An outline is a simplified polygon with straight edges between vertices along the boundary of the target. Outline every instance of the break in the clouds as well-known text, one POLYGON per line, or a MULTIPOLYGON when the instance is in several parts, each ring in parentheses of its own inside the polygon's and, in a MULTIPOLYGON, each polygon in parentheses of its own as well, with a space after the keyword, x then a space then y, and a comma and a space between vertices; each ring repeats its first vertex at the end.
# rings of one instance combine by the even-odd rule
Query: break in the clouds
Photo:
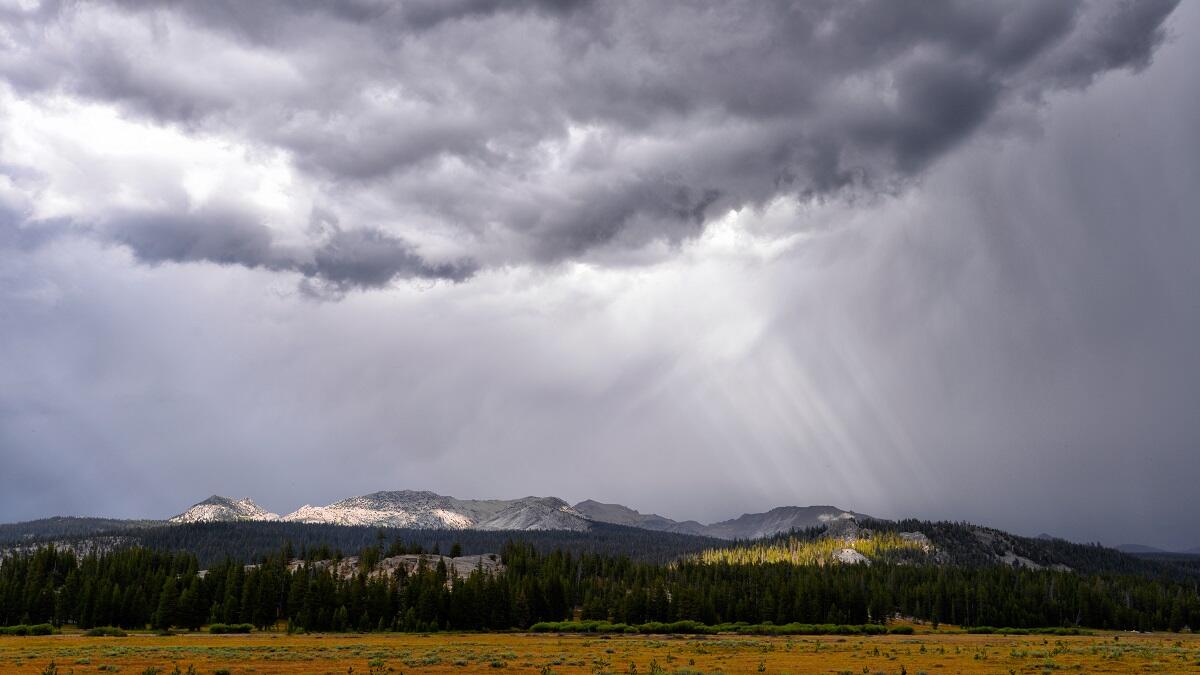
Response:
POLYGON ((482 267, 556 262, 595 255, 618 256, 658 243, 679 244, 729 210, 763 206, 780 197, 808 198, 897 189, 973 133, 1004 132, 1054 91, 1084 87, 1110 70, 1143 68, 1164 36, 1162 24, 1175 1, 1118 3, 1052 2, 989 3, 785 2, 645 3, 535 2, 18 2, 4 9, 0 74, 6 82, 5 171, 26 206, 15 226, 32 230, 47 221, 127 247, 143 262, 204 262, 279 270, 340 290, 376 287, 409 278, 465 279, 482 267), (102 126, 80 125, 80 116, 104 118, 102 126))
POLYGON ((714 520, 782 504, 830 503, 885 517, 965 518, 1028 533, 1182 547, 1200 545, 1188 498, 1200 481, 1199 234, 1200 120, 1200 10, 1171 2, 397 2, 50 2, 0 1, 0 522, 65 513, 163 517, 212 492, 251 496, 277 513, 379 489, 430 489, 462 497, 556 496, 616 501, 679 518, 714 520))

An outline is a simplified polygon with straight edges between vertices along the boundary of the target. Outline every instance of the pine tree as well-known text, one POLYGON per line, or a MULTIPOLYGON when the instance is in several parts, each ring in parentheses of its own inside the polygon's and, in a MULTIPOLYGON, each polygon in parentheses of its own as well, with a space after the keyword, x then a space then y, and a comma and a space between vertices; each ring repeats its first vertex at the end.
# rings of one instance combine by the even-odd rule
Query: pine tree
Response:
POLYGON ((152 627, 163 630, 167 629, 176 624, 176 617, 178 608, 179 594, 175 578, 171 576, 165 580, 159 596, 157 608, 152 619, 152 627))

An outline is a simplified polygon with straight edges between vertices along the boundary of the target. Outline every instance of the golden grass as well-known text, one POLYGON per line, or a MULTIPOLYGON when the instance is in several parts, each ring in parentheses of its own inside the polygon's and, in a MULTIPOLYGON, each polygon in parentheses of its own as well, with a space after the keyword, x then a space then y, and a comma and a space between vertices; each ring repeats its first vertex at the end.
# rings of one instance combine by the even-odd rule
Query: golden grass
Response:
POLYGON ((699 561, 706 564, 722 563, 740 565, 784 562, 795 565, 825 565, 837 563, 836 554, 843 549, 852 549, 873 560, 886 553, 905 550, 924 552, 925 543, 905 538, 891 532, 875 532, 868 535, 854 538, 831 537, 812 540, 805 540, 792 537, 782 540, 748 545, 706 550, 695 556, 699 561))
POLYGON ((134 635, 124 638, 92 638, 70 633, 44 637, 0 637, 0 673, 41 673, 53 659, 62 674, 112 672, 140 674, 155 666, 169 675, 177 664, 182 673, 191 665, 205 675, 224 669, 233 674, 326 673, 474 673, 478 672, 579 673, 636 673, 868 673, 908 674, 1108 672, 1200 673, 1200 634, 1105 634, 1065 637, 971 635, 940 633, 867 637, 615 636, 536 634, 439 634, 295 635, 264 633, 245 635, 182 634, 174 636, 134 635))

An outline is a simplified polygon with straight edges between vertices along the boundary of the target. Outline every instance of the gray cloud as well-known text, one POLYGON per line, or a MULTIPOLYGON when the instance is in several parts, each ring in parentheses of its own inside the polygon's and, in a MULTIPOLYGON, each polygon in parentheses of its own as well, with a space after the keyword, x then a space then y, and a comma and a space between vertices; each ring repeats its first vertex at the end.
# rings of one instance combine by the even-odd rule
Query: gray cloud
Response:
POLYGON ((312 249, 290 250, 278 244, 272 232, 245 212, 231 207, 184 212, 120 213, 95 229, 103 238, 128 247, 140 261, 152 264, 168 262, 203 262, 300 273, 306 278, 305 289, 314 292, 322 288, 340 294, 353 289, 378 288, 396 279, 440 279, 463 281, 474 274, 475 266, 470 260, 430 263, 415 252, 408 242, 377 229, 367 228, 344 230, 334 221, 317 219, 322 231, 312 249))
POLYGON ((382 286, 396 277, 464 280, 475 272, 474 263, 464 261, 430 264, 413 252, 412 247, 403 241, 377 230, 361 229, 346 231, 338 229, 313 254, 314 261, 299 268, 307 275, 325 280, 340 288, 382 286))
POLYGON ((45 4, 38 15, 5 14, 0 133, 0 520, 70 513, 162 517, 211 492, 246 494, 279 511, 381 489, 414 488, 479 498, 542 494, 616 501, 682 518, 714 520, 787 503, 831 503, 882 516, 968 519, 1021 532, 1182 547, 1200 544, 1188 497, 1200 479, 1200 360, 1198 137, 1200 5, 1146 2, 574 4, 318 4, 45 4))
MULTIPOLYGON (((657 239, 675 243, 699 233, 711 215, 784 196, 827 196, 858 188, 887 189, 917 174, 998 115, 1023 114, 1053 90, 1083 87, 1108 70, 1145 67, 1163 36, 1162 24, 1177 0, 1109 4, 1092 2, 982 4, 973 2, 669 3, 571 3, 466 1, 447 3, 206 3, 147 2, 48 5, 25 16, 10 11, 6 24, 19 48, 0 61, 0 75, 24 95, 60 92, 118 105, 128 114, 285 152, 330 197, 324 205, 351 223, 356 199, 379 200, 433 223, 460 245, 456 255, 490 265, 576 258, 597 249, 639 247, 657 239), (486 229, 493 246, 478 252, 467 242, 486 229), (430 174, 442 181, 441 190, 426 190, 430 174)), ((398 268, 436 277, 437 270, 398 262, 398 268)), ((402 226, 378 241, 408 238, 402 226)))
POLYGON ((210 262, 222 265, 233 265, 279 267, 284 263, 272 249, 272 237, 270 231, 245 214, 232 210, 204 210, 196 212, 126 213, 116 215, 112 222, 102 229, 112 240, 129 247, 138 259, 153 264, 165 262, 210 262))

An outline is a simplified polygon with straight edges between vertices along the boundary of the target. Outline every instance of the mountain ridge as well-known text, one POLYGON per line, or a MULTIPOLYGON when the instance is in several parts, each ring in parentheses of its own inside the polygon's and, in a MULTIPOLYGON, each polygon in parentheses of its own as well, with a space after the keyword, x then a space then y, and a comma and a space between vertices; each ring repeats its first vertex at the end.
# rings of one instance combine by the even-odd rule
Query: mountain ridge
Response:
POLYGON ((591 500, 586 500, 575 505, 575 509, 597 521, 630 526, 659 531, 693 534, 730 540, 739 539, 755 539, 796 530, 803 530, 841 520, 854 519, 882 520, 868 515, 829 505, 795 506, 779 506, 762 513, 744 513, 737 517, 709 524, 703 524, 693 520, 680 522, 655 514, 644 514, 619 504, 608 504, 591 500))
MULTIPOLYGON (((745 538, 731 539, 642 528, 591 519, 556 497, 529 497, 511 500, 463 500, 427 493, 397 491, 377 493, 298 511, 308 517, 288 520, 256 510, 252 500, 211 497, 198 505, 208 507, 207 517, 170 521, 129 521, 77 518, 55 518, 0 526, 0 556, 33 552, 48 544, 83 556, 131 546, 192 551, 209 562, 231 557, 251 562, 276 550, 283 540, 308 548, 327 546, 352 551, 389 539, 444 552, 461 543, 469 554, 496 551, 499 543, 516 539, 534 542, 542 550, 565 545, 579 552, 601 549, 617 554, 667 561, 709 550, 769 551, 773 557, 794 540, 804 545, 784 557, 804 559, 816 544, 817 559, 848 565, 882 561, 974 567, 996 565, 1064 571, 1161 574, 1177 578, 1200 578, 1200 559, 1186 554, 1130 554, 1092 544, 1079 544, 1058 538, 1030 538, 964 522, 934 522, 911 519, 885 521, 826 506, 777 508, 762 514, 747 514, 715 525, 747 526, 745 538), (750 538, 758 532, 789 527, 769 537, 750 538), (247 513, 233 509, 240 504, 247 513)), ((619 505, 612 506, 603 518, 624 517, 672 528, 674 521, 655 514, 643 514, 619 505)), ((596 512, 597 503, 581 503, 581 510, 596 512)), ((744 551, 728 554, 744 558, 744 551)))
MULTIPOLYGON (((56 533, 70 534, 99 533, 132 527, 202 523, 257 521, 437 530, 524 531, 553 530, 585 532, 600 523, 667 533, 731 540, 761 538, 849 521, 888 521, 832 505, 780 506, 761 513, 744 513, 738 517, 707 524, 693 520, 679 521, 654 513, 644 513, 624 505, 587 499, 572 506, 560 498, 528 496, 514 499, 460 499, 428 491, 397 490, 375 492, 319 506, 307 504, 283 516, 264 509, 248 497, 237 499, 213 495, 166 520, 132 520, 54 517, 25 523, 0 524, 0 531, 8 532, 4 538, 13 541, 56 533)), ((1141 545, 1123 545, 1116 548, 1132 554, 1196 555, 1200 548, 1172 551, 1141 545)), ((1059 538, 1043 534, 1037 539, 1053 541, 1059 538)))
POLYGON ((693 520, 679 522, 657 514, 645 514, 620 504, 599 502, 589 499, 577 503, 573 508, 596 521, 642 528, 658 531, 679 532, 690 534, 700 534, 705 525, 693 520))
POLYGON ((539 530, 565 530, 582 531, 590 528, 590 519, 574 510, 569 504, 559 498, 530 496, 508 500, 498 499, 488 500, 460 499, 427 491, 400 490, 377 492, 341 500, 325 506, 305 505, 279 519, 286 522, 316 523, 428 529, 539 530))
POLYGON ((1127 553, 1137 554, 1140 553, 1144 554, 1151 553, 1170 553, 1172 552, 1158 547, 1140 544, 1121 544, 1114 547, 1117 550, 1127 553))
POLYGON ((259 520, 303 523, 426 529, 535 530, 564 530, 585 531, 597 522, 640 528, 648 530, 729 539, 752 539, 819 526, 832 521, 872 517, 830 505, 777 507, 761 513, 744 513, 737 517, 709 524, 693 520, 679 521, 654 513, 644 514, 627 506, 587 499, 572 506, 560 498, 529 496, 513 499, 461 499, 423 490, 391 490, 347 498, 325 505, 306 504, 283 516, 265 510, 248 497, 238 500, 215 494, 170 519, 171 523, 259 520))

